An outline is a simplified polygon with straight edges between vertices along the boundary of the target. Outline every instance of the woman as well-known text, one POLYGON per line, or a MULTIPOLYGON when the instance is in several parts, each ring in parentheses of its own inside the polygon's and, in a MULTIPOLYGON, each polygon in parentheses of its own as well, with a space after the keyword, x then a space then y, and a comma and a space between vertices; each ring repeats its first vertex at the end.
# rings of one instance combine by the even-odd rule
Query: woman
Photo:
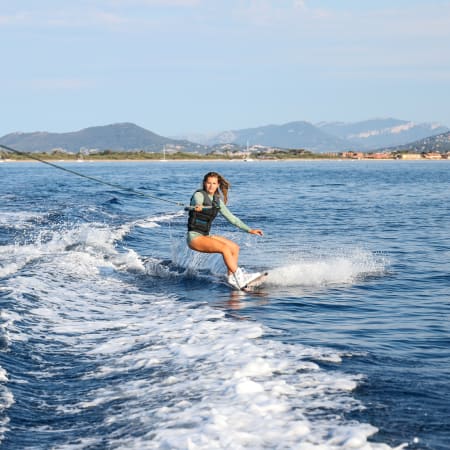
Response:
POLYGON ((210 235, 211 224, 219 212, 231 223, 239 228, 252 234, 263 236, 263 232, 258 229, 252 229, 239 219, 233 215, 226 205, 227 201, 228 191, 230 184, 226 179, 216 172, 209 172, 204 176, 203 183, 203 188, 196 191, 192 197, 191 202, 191 208, 189 213, 187 242, 189 247, 193 250, 206 253, 220 253, 228 270, 228 283, 234 287, 240 289, 261 275, 260 273, 245 274, 242 269, 238 267, 239 247, 235 242, 221 236, 214 235, 210 235))

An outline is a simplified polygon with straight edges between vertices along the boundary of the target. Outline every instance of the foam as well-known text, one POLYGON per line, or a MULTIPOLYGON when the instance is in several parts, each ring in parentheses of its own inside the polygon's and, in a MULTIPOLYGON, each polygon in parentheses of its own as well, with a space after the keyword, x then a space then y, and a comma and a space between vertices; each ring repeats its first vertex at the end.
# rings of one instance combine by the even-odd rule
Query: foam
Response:
POLYGON ((42 254, 35 245, 6 245, 4 246, 0 246, 0 278, 6 277, 19 271, 29 263, 40 256, 42 254))
POLYGON ((125 224, 115 229, 110 228, 102 224, 91 223, 80 225, 76 227, 52 232, 50 237, 38 236, 33 244, 20 244, 0 246, 0 277, 6 277, 18 272, 29 264, 48 257, 67 257, 67 264, 78 268, 80 275, 93 269, 98 272, 98 266, 114 268, 124 268, 134 270, 143 270, 142 262, 134 251, 128 250, 124 253, 119 253, 115 247, 116 242, 122 239, 132 229, 132 224, 125 224))
MULTIPOLYGON (((11 345, 30 336, 46 336, 45 342, 33 343, 38 354, 45 349, 46 355, 55 358, 62 353, 71 357, 79 370, 84 369, 73 382, 83 386, 83 399, 72 397, 70 392, 60 393, 64 401, 57 408, 58 414, 82 415, 93 411, 100 422, 80 437, 73 443, 62 443, 59 448, 83 448, 82 444, 131 449, 198 449, 231 448, 236 449, 281 448, 317 449, 321 448, 346 449, 350 448, 389 449, 385 444, 370 443, 366 440, 377 430, 373 426, 346 421, 341 413, 363 407, 351 394, 362 377, 320 368, 320 361, 340 362, 344 355, 332 349, 289 344, 265 338, 266 331, 260 323, 234 320, 206 304, 181 302, 171 291, 160 294, 140 290, 131 276, 117 277, 117 271, 143 271, 145 267, 136 253, 125 249, 119 252, 115 245, 136 223, 131 223, 114 229, 97 223, 58 232, 46 243, 7 249, 35 259, 25 274, 19 271, 8 279, 8 287, 20 304, 20 314, 26 315, 26 321, 15 321, 13 315, 8 325, 11 345)), ((342 282, 363 273, 361 266, 355 267, 355 260, 339 259, 314 262, 301 262, 274 271, 271 283, 315 283, 342 282), (328 275, 337 262, 343 269, 336 278, 328 275)), ((65 366, 53 365, 49 373, 24 372, 21 377, 51 376, 55 380, 66 376, 65 366)), ((70 434, 69 430, 58 429, 60 421, 54 421, 49 431, 70 434)), ((0 378, 7 382, 7 374, 0 372, 0 378)))
POLYGON ((0 382, 7 382, 8 380, 7 372, 1 367, 0 368, 0 382))
POLYGON ((0 226, 5 226, 19 230, 29 228, 32 226, 32 221, 38 220, 42 220, 45 216, 45 214, 35 212, 21 211, 2 211, 0 218, 0 226))
POLYGON ((184 215, 183 211, 178 211, 178 212, 167 214, 162 214, 160 215, 138 220, 134 222, 134 225, 143 228, 151 228, 160 227, 159 223, 163 222, 169 222, 176 218, 184 215))
MULTIPOLYGON (((9 418, 4 414, 15 402, 14 396, 12 392, 8 388, 2 384, 0 384, 0 443, 3 441, 5 434, 9 429, 7 426, 9 422, 9 418)), ((6 371, 0 367, 0 383, 5 383, 8 381, 8 377, 6 371)))
POLYGON ((0 443, 3 441, 5 433, 9 430, 7 426, 9 422, 9 418, 0 418, 0 443))
POLYGON ((14 402, 14 397, 12 393, 7 389, 4 386, 0 386, 0 411, 2 411, 9 408, 14 402))
POLYGON ((352 249, 354 251, 346 252, 342 255, 332 256, 321 255, 316 257, 309 256, 307 260, 301 260, 297 262, 276 268, 270 270, 266 284, 277 286, 317 286, 345 285, 352 284, 364 277, 372 275, 378 275, 385 272, 388 261, 384 256, 374 254, 371 252, 359 249, 352 249))

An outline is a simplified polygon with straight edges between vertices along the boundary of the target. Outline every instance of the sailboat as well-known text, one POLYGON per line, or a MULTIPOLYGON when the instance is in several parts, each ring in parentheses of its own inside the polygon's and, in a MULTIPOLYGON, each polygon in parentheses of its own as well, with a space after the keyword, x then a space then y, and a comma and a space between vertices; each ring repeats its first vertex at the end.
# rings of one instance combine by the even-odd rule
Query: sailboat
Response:
POLYGON ((163 151, 163 159, 160 159, 160 161, 164 162, 168 161, 166 159, 166 147, 164 144, 163 151))
MULTIPOLYGON (((244 158, 245 163, 246 162, 252 161, 254 160, 250 157, 248 156, 244 158)), ((249 149, 249 143, 247 139, 247 145, 246 154, 248 155, 250 154, 249 149)))

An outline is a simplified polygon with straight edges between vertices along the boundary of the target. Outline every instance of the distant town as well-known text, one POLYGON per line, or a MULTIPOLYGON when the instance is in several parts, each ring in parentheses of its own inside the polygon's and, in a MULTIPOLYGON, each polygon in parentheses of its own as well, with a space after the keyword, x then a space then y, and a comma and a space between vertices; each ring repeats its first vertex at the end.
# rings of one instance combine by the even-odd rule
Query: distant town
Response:
POLYGON ((274 160, 339 159, 362 160, 446 160, 450 159, 450 152, 413 152, 405 150, 399 151, 363 152, 352 151, 340 152, 327 152, 317 153, 302 149, 283 149, 258 145, 244 148, 240 148, 234 144, 217 145, 212 151, 207 153, 193 152, 185 152, 175 146, 165 146, 159 151, 125 151, 105 150, 81 148, 79 152, 70 152, 60 148, 56 148, 46 152, 20 152, 16 153, 9 151, 0 145, 0 161, 25 161, 34 159, 70 161, 129 160, 157 160, 161 161, 180 160, 234 160, 251 161, 255 160, 266 161, 274 160))
POLYGON ((73 132, 62 133, 42 132, 14 132, 0 137, 0 161, 42 159, 83 161, 88 160, 193 160, 216 159, 233 160, 340 159, 363 160, 448 160, 450 152, 450 129, 437 124, 417 123, 388 118, 352 123, 323 123, 314 125, 303 121, 221 132, 213 136, 185 136, 181 138, 168 138, 129 122, 91 127, 73 132))

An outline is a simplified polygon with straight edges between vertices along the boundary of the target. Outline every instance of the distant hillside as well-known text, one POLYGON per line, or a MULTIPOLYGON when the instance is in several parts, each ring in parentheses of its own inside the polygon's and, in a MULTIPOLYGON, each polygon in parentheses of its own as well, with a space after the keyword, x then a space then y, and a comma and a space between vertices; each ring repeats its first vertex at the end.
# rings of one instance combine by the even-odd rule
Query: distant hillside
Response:
POLYGON ((317 125, 321 130, 332 135, 351 142, 362 150, 372 150, 383 147, 401 145, 435 135, 447 132, 449 128, 438 124, 420 123, 390 118, 384 119, 375 119, 352 123, 322 123, 317 125))
POLYGON ((110 125, 86 128, 76 132, 60 133, 39 132, 25 133, 11 133, 0 138, 0 143, 22 151, 35 152, 41 151, 46 152, 51 151, 56 148, 60 148, 70 152, 78 152, 82 149, 113 150, 128 151, 139 150, 160 152, 164 146, 182 151, 204 151, 206 147, 183 140, 175 140, 161 136, 131 123, 119 123, 110 125))
POLYGON ((253 128, 227 131, 209 137, 202 142, 208 145, 231 143, 246 146, 247 144, 269 146, 288 149, 291 148, 302 148, 317 152, 335 151, 338 149, 352 149, 352 143, 338 137, 333 136, 322 131, 317 127, 305 121, 289 122, 282 125, 270 125, 253 128))
POLYGON ((270 125, 247 129, 231 130, 205 136, 195 135, 191 139, 206 145, 213 145, 222 143, 233 143, 245 146, 248 141, 250 145, 262 145, 286 148, 302 148, 316 152, 336 152, 348 150, 368 151, 385 147, 405 144, 420 139, 449 131, 448 127, 436 124, 416 123, 403 120, 389 118, 387 119, 374 119, 354 123, 332 122, 324 122, 314 125, 308 122, 300 121, 279 125, 270 125))
POLYGON ((226 131, 207 136, 196 135, 189 139, 175 139, 164 137, 131 123, 121 123, 87 128, 76 132, 62 133, 39 132, 29 133, 11 133, 0 138, 0 143, 23 151, 36 152, 40 151, 47 152, 58 149, 76 153, 82 150, 97 150, 161 152, 164 146, 169 151, 195 152, 206 153, 214 150, 215 145, 228 143, 243 147, 263 146, 290 149, 303 149, 318 153, 347 151, 345 150, 368 151, 405 145, 438 135, 444 134, 450 131, 447 127, 435 124, 416 123, 390 118, 388 119, 374 119, 356 123, 328 122, 315 125, 304 121, 299 121, 278 125, 268 125, 259 127, 226 131), (193 144, 192 139, 198 142, 193 144))
POLYGON ((425 138, 408 144, 386 148, 387 151, 407 151, 413 153, 423 153, 434 152, 445 153, 450 152, 450 131, 438 135, 425 138))

